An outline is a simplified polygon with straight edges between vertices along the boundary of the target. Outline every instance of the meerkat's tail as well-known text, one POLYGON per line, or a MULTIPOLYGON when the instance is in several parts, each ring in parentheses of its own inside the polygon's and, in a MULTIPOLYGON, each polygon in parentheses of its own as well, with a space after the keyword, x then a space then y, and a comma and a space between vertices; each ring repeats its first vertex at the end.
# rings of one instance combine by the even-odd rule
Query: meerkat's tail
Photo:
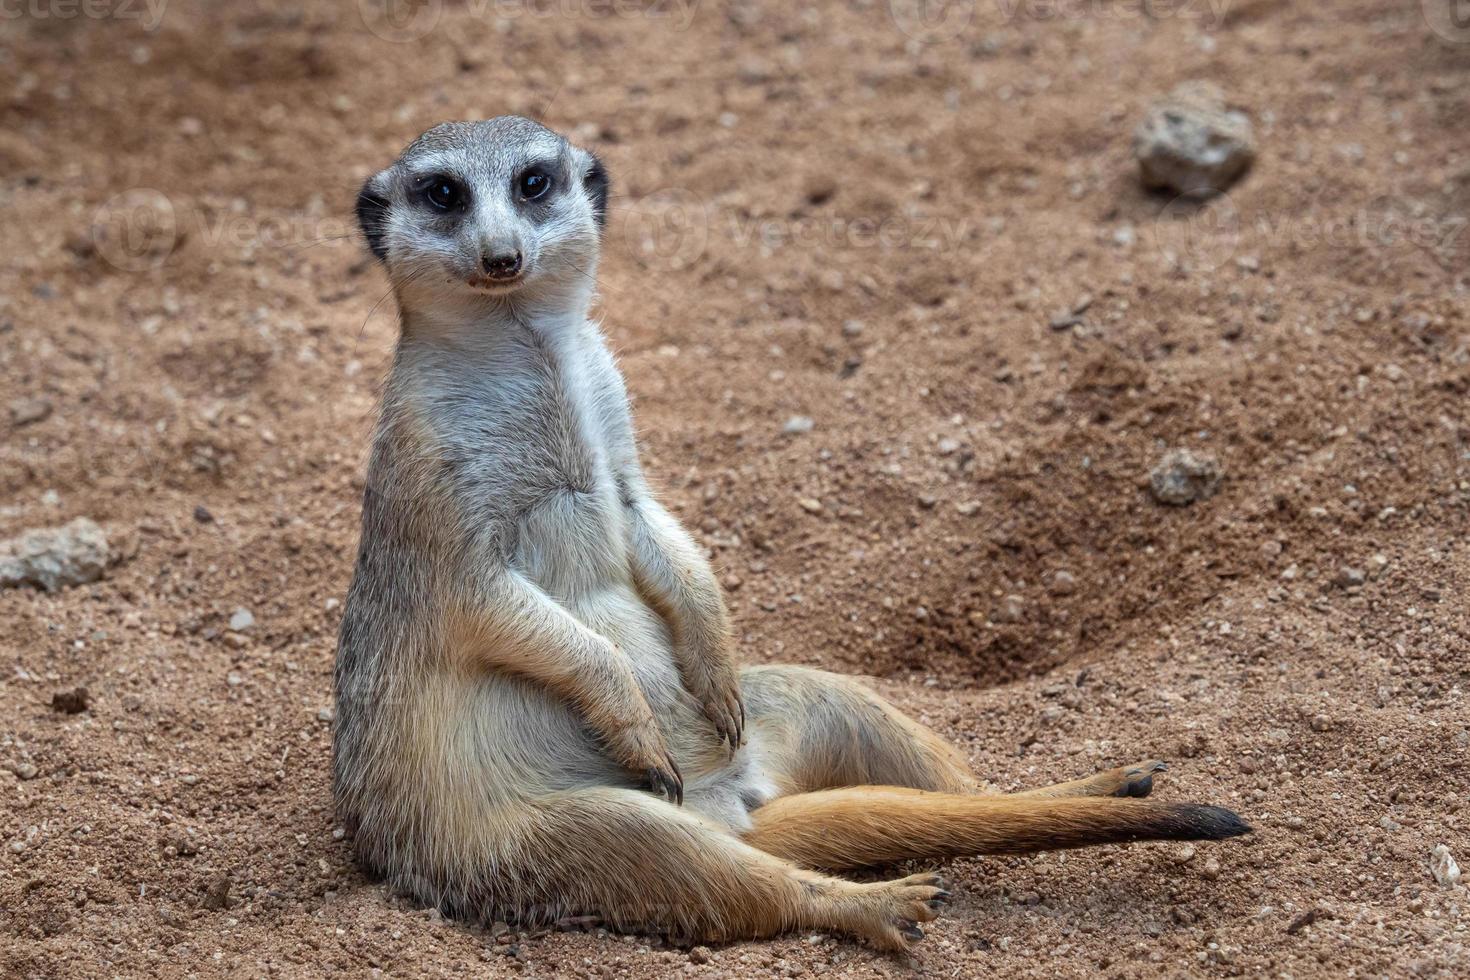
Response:
POLYGON ((868 867, 917 858, 935 859, 983 854, 1018 853, 1147 840, 1217 840, 1249 833, 1252 828, 1230 810, 1216 806, 1109 797, 1046 799, 935 793, 896 787, 855 787, 793 795, 773 800, 752 813, 754 827, 743 839, 757 848, 807 867, 833 869, 868 867))

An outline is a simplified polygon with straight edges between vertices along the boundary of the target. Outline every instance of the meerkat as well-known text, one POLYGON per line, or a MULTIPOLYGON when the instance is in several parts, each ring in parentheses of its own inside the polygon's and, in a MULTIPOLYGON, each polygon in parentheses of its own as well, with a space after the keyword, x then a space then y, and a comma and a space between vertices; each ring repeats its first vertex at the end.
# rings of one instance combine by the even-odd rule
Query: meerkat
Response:
POLYGON ((1155 839, 1222 839, 1250 829, 1223 807, 1144 800, 1162 763, 1148 762, 1029 792, 987 796, 959 752, 854 679, 796 666, 735 667, 728 610, 707 556, 651 491, 640 464, 625 385, 591 308, 610 183, 599 158, 531 120, 505 117, 433 127, 363 186, 356 211, 369 248, 387 271, 402 325, 371 449, 357 562, 341 625, 335 675, 334 796, 361 863, 400 890, 453 916, 535 923, 591 914, 616 928, 665 931, 689 941, 737 940, 813 928, 863 937, 882 949, 906 950, 949 895, 934 873, 863 883, 835 873, 899 862, 1155 839))

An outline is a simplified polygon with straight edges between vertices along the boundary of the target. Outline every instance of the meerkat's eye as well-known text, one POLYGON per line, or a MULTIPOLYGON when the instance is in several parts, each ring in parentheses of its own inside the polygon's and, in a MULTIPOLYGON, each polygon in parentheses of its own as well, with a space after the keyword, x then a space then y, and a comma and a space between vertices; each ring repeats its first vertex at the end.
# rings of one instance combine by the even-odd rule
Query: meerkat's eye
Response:
POLYGON ((519 190, 522 198, 528 201, 536 200, 544 196, 552 187, 552 177, 540 171, 529 171, 521 176, 519 182, 519 190))
POLYGON ((442 211, 454 210, 464 205, 465 191, 460 184, 451 178, 440 175, 431 177, 425 182, 423 193, 426 200, 436 209, 442 211))

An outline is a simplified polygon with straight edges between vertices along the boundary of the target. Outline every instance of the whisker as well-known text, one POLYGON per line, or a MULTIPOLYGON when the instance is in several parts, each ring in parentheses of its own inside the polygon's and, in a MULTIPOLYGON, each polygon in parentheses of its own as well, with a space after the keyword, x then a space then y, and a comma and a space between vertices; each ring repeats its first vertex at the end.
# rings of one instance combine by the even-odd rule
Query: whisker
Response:
MULTIPOLYGON (((603 288, 595 276, 585 270, 570 259, 566 259, 567 264, 589 281, 596 287, 603 288)), ((612 287, 606 287, 616 292, 617 290, 612 287)))
MULTIPOLYGON (((395 292, 397 286, 391 283, 389 288, 373 305, 364 319, 355 340, 352 357, 356 359, 363 334, 368 323, 380 305, 391 295, 395 292)), ((403 282, 404 286, 412 282, 423 273, 416 270, 408 275, 403 282)))

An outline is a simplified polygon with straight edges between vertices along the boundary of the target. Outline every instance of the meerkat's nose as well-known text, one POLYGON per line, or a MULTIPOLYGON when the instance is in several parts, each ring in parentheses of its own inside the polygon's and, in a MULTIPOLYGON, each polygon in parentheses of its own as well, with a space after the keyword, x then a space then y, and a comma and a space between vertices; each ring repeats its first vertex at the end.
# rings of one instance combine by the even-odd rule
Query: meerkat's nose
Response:
POLYGON ((499 253, 485 253, 482 258, 482 266, 487 276, 493 279, 508 279, 513 278, 520 273, 522 266, 522 253, 518 250, 499 253))

